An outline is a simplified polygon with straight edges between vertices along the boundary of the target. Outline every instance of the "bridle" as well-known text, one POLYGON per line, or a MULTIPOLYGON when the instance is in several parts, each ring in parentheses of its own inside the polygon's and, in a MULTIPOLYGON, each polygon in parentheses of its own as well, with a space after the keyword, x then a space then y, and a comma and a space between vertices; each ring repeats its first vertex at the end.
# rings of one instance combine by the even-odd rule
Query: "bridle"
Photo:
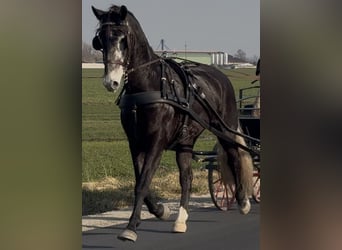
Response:
MULTIPOLYGON (((102 41, 99 34, 103 28, 104 27, 109 25, 111 29, 119 31, 126 37, 127 43, 127 51, 130 51, 130 49, 132 42, 132 36, 129 31, 127 25, 123 24, 118 24, 114 22, 105 22, 100 24, 100 27, 97 32, 92 42, 93 48, 100 51, 104 53, 103 47, 104 48, 102 41)), ((114 61, 108 60, 104 58, 103 59, 104 64, 108 64, 119 65, 125 68, 125 72, 128 67, 130 62, 129 61, 129 53, 126 53, 126 54, 123 60, 116 60, 114 61)))
MULTIPOLYGON (((100 24, 100 27, 97 32, 95 37, 94 37, 92 42, 94 49, 98 50, 104 53, 103 48, 103 44, 99 35, 100 32, 104 26, 109 26, 113 29, 118 30, 124 34, 124 35, 127 39, 127 51, 131 51, 129 50, 132 49, 132 45, 134 41, 133 39, 133 35, 129 32, 127 25, 123 24, 118 24, 114 22, 105 22, 100 24)), ((140 65, 134 68, 128 68, 130 63, 129 59, 130 55, 129 53, 126 53, 125 57, 123 60, 119 60, 113 61, 103 59, 105 64, 119 65, 123 67, 124 69, 125 75, 126 77, 131 73, 137 70, 138 69, 145 67, 158 62, 162 62, 164 58, 159 58, 140 65)))

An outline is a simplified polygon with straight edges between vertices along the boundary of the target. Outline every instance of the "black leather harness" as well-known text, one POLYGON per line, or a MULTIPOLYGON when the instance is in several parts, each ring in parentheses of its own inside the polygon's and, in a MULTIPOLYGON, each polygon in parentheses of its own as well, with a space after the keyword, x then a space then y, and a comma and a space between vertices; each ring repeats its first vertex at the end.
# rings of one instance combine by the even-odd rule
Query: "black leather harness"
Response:
MULTIPOLYGON (((197 87, 196 83, 194 83, 189 79, 189 75, 191 75, 191 70, 188 65, 197 65, 197 63, 189 61, 180 64, 171 59, 160 58, 154 62, 160 62, 161 66, 161 87, 160 91, 154 91, 142 92, 131 94, 126 94, 125 91, 127 84, 127 80, 115 103, 122 109, 130 109, 135 115, 135 121, 136 119, 136 111, 139 106, 158 103, 166 103, 185 112, 182 128, 181 136, 186 136, 188 119, 190 115, 195 120, 203 127, 207 129, 217 136, 232 144, 245 150, 254 155, 258 155, 261 153, 252 148, 247 147, 237 142, 229 137, 223 132, 213 127, 207 122, 200 118, 198 114, 193 111, 192 104, 195 99, 207 110, 214 114, 218 120, 223 130, 226 130, 232 133, 260 143, 260 140, 238 132, 228 127, 219 115, 207 100, 204 93, 197 87), (171 67, 170 64, 174 67, 178 67, 178 72, 182 74, 180 77, 183 81, 184 97, 178 95, 174 88, 174 80, 167 81, 165 71, 167 67, 171 67)), ((177 139, 176 141, 173 145, 177 143, 177 139)))

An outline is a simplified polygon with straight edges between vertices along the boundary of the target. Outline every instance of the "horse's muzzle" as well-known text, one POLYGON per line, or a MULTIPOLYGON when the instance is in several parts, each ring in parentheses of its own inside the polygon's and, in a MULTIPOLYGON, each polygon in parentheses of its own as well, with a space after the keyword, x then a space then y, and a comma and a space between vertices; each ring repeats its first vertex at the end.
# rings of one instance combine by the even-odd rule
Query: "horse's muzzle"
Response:
POLYGON ((120 84, 116 81, 108 81, 104 80, 103 83, 106 89, 110 92, 114 92, 118 89, 119 85, 120 84))

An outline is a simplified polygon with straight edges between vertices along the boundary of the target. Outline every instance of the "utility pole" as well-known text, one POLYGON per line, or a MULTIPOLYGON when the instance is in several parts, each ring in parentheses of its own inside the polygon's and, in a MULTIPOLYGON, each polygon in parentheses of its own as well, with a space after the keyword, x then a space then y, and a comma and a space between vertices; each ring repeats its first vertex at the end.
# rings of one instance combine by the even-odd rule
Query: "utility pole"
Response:
POLYGON ((164 51, 164 39, 161 39, 161 50, 164 51))
POLYGON ((185 59, 187 59, 187 44, 185 40, 185 59))

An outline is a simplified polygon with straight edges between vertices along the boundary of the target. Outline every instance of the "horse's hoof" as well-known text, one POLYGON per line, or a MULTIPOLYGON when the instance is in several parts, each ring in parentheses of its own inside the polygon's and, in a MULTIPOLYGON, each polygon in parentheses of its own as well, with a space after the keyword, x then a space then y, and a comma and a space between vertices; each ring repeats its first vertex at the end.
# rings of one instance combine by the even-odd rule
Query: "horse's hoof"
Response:
POLYGON ((239 206, 239 209, 240 213, 246 215, 244 214, 248 214, 251 208, 251 205, 249 200, 247 199, 244 203, 243 201, 243 205, 239 206))
POLYGON ((121 234, 117 236, 117 238, 123 241, 129 240, 130 241, 135 242, 137 239, 137 235, 134 231, 126 229, 127 230, 124 230, 121 234))
POLYGON ((168 206, 161 204, 159 205, 163 206, 163 213, 161 217, 158 218, 162 220, 167 220, 170 216, 171 215, 171 211, 168 206))
POLYGON ((180 222, 176 222, 174 223, 173 232, 176 233, 185 233, 187 229, 186 223, 180 222))

